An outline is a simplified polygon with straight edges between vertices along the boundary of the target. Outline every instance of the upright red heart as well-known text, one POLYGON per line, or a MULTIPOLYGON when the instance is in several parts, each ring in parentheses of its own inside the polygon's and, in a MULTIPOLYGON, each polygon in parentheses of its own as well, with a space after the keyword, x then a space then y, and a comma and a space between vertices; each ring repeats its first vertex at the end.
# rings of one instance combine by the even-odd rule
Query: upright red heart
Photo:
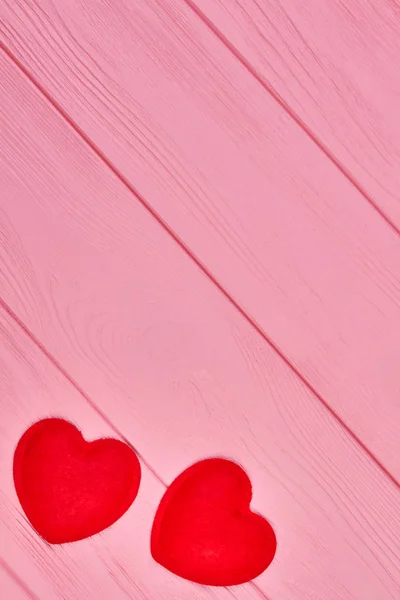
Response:
POLYGON ((44 539, 53 544, 58 544, 76 541, 92 536, 110 526, 128 510, 137 495, 140 483, 141 473, 139 461, 132 449, 124 443, 114 439, 100 439, 89 443, 85 441, 80 432, 70 423, 61 419, 51 418, 37 422, 24 433, 17 446, 14 457, 14 483, 19 500, 31 524, 44 539))
POLYGON ((242 468, 228 460, 215 458, 201 461, 188 468, 170 486, 162 499, 156 514, 151 535, 151 552, 154 559, 168 570, 181 577, 197 583, 216 586, 229 586, 241 584, 251 580, 259 575, 269 566, 276 552, 276 537, 270 524, 261 516, 250 511, 252 492, 250 480, 242 468))

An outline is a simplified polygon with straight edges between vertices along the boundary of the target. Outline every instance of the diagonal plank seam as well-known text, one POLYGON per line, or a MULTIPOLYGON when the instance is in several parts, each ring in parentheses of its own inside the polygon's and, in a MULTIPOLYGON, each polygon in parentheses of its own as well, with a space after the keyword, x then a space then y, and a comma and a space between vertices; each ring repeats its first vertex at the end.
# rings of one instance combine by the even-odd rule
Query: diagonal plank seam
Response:
POLYGON ((400 236, 400 230, 379 206, 374 199, 357 180, 351 173, 307 125, 295 111, 251 64, 243 55, 197 6, 192 0, 182 0, 189 8, 206 26, 219 40, 225 47, 241 64, 247 71, 267 93, 285 112, 340 172, 357 190, 371 206, 376 212, 396 234, 400 236))
POLYGON ((39 600, 38 596, 32 591, 18 575, 8 564, 0 555, 0 566, 15 583, 25 592, 26 596, 32 600, 39 600))
MULTIPOLYGON (((142 463, 166 490, 169 486, 164 480, 145 458, 141 452, 136 448, 122 432, 95 403, 92 399, 63 367, 57 360, 30 331, 13 311, 9 307, 0 297, 0 310, 3 310, 16 324, 23 332, 46 357, 60 373, 78 393, 121 440, 129 446, 136 454, 142 463)), ((31 600, 40 600, 13 570, 4 559, 0 556, 0 565, 7 573, 25 592, 31 600)), ((261 588, 253 581, 247 583, 257 592, 259 596, 265 600, 270 600, 261 588)), ((231 595, 236 598, 234 594, 231 595)))
MULTIPOLYGON (((245 310, 224 287, 161 216, 134 187, 120 171, 63 108, 23 65, 5 45, 0 40, 0 49, 13 63, 86 144, 113 173, 117 178, 129 191, 143 207, 157 222, 224 297, 241 315, 282 360, 340 426, 395 486, 400 490, 400 484, 396 479, 377 457, 329 404, 272 339, 268 335, 258 323, 245 310)), ((25 325, 13 312, 9 306, 0 297, 0 304, 12 318, 68 379, 108 423, 107 417, 101 412, 63 368, 25 325)), ((388 221, 392 228, 396 230, 394 226, 388 221)), ((154 473, 160 481, 162 480, 154 473)), ((153 471, 152 467, 148 466, 153 471)))

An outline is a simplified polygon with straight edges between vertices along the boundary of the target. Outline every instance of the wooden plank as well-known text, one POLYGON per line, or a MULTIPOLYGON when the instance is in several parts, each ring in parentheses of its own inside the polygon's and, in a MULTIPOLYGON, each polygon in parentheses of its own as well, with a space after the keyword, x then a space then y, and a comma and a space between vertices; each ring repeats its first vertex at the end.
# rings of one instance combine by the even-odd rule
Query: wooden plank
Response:
POLYGON ((400 230, 400 122, 398 115, 400 88, 400 64, 399 10, 398 3, 387 0, 378 3, 373 0, 294 0, 287 2, 272 0, 187 0, 200 17, 210 21, 215 31, 242 60, 266 88, 281 101, 337 164, 362 190, 366 197, 400 230))
MULTIPOLYGON (((142 462, 142 482, 138 496, 131 508, 115 525, 93 538, 73 544, 52 547, 36 535, 26 520, 16 496, 12 478, 12 462, 15 446, 23 432, 35 421, 50 416, 59 416, 75 423, 83 432, 87 440, 102 437, 120 437, 112 424, 108 424, 2 309, 0 315, 0 407, 2 416, 0 434, 0 558, 4 560, 31 591, 30 597, 36 600, 83 600, 108 600, 112 598, 119 600, 177 599, 182 600, 231 600, 232 597, 245 600, 257 600, 262 597, 250 584, 242 587, 239 595, 231 594, 226 590, 200 587, 173 576, 156 564, 151 557, 149 546, 152 521, 165 487, 142 462)), ((3 600, 14 600, 14 596, 5 594, 1 587, 3 600)))
POLYGON ((400 350, 400 240, 360 194, 280 108, 248 72, 184 3, 176 0, 122 1, 115 5, 103 0, 71 0, 56 7, 50 0, 3 1, 1 8, 1 39, 90 136, 125 177, 169 224, 226 290, 320 398, 348 425, 395 478, 400 474, 398 455, 398 426, 400 412, 397 358, 400 350))
MULTIPOLYGON (((171 482, 185 466, 208 456, 222 455, 235 459, 246 467, 254 484, 254 508, 269 518, 278 535, 278 554, 272 566, 256 583, 270 600, 297 600, 304 597, 349 600, 396 599, 400 583, 398 557, 400 541, 398 515, 400 500, 398 489, 346 433, 274 351, 195 266, 153 218, 10 62, 2 58, 0 69, 2 81, 0 111, 3 134, 0 150, 0 177, 3 193, 0 199, 2 243, 0 274, 1 296, 74 382, 92 406, 96 405, 132 443, 167 482, 171 482)), ((54 395, 69 414, 71 402, 69 395, 56 389, 46 395, 44 407, 54 395)), ((76 406, 69 417, 89 425, 76 406)), ((147 532, 153 505, 143 516, 147 532)), ((143 552, 144 542, 140 537, 137 552, 143 552)), ((141 514, 140 507, 126 518, 141 514)))
POLYGON ((15 573, 13 573, 7 564, 3 562, 0 557, 0 587, 3 598, 7 600, 39 600, 24 584, 15 573))

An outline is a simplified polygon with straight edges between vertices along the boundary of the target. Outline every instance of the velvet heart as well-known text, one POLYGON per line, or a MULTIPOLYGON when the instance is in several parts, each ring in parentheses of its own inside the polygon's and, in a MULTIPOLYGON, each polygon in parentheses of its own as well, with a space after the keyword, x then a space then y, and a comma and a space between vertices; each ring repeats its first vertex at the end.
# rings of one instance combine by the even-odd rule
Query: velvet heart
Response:
POLYGON ((216 586, 230 586, 245 583, 260 575, 270 564, 276 552, 276 538, 272 527, 264 518, 250 511, 252 492, 250 480, 242 468, 229 460, 214 458, 201 461, 188 468, 171 484, 161 501, 154 520, 151 537, 151 554, 157 562, 176 575, 197 583, 216 586))
POLYGON ((115 439, 99 439, 90 443, 84 440, 79 430, 69 422, 56 418, 50 418, 37 422, 24 433, 17 446, 14 456, 14 482, 18 498, 28 519, 36 531, 49 543, 58 544, 77 541, 96 534, 115 523, 129 508, 137 495, 141 477, 141 470, 137 456, 129 446, 115 439))

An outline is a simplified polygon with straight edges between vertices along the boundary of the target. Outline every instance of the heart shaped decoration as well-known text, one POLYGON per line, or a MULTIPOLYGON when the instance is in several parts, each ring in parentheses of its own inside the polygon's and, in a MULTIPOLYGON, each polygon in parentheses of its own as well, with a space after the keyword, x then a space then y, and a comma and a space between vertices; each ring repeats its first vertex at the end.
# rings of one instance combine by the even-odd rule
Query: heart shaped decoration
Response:
POLYGON ((233 462, 218 457, 201 461, 188 468, 172 483, 163 497, 157 511, 153 525, 151 537, 151 552, 154 559, 165 568, 177 575, 196 583, 215 586, 230 586, 245 583, 260 575, 269 565, 273 559, 276 551, 276 538, 272 527, 264 518, 250 511, 252 492, 250 480, 244 470, 233 462))
POLYGON ((77 541, 94 535, 115 523, 130 507, 137 495, 141 477, 140 464, 136 455, 130 447, 122 442, 114 439, 101 439, 88 443, 77 428, 69 422, 56 418, 50 418, 37 422, 24 433, 17 446, 14 456, 14 482, 18 498, 28 519, 36 531, 49 543, 58 544, 77 541))

